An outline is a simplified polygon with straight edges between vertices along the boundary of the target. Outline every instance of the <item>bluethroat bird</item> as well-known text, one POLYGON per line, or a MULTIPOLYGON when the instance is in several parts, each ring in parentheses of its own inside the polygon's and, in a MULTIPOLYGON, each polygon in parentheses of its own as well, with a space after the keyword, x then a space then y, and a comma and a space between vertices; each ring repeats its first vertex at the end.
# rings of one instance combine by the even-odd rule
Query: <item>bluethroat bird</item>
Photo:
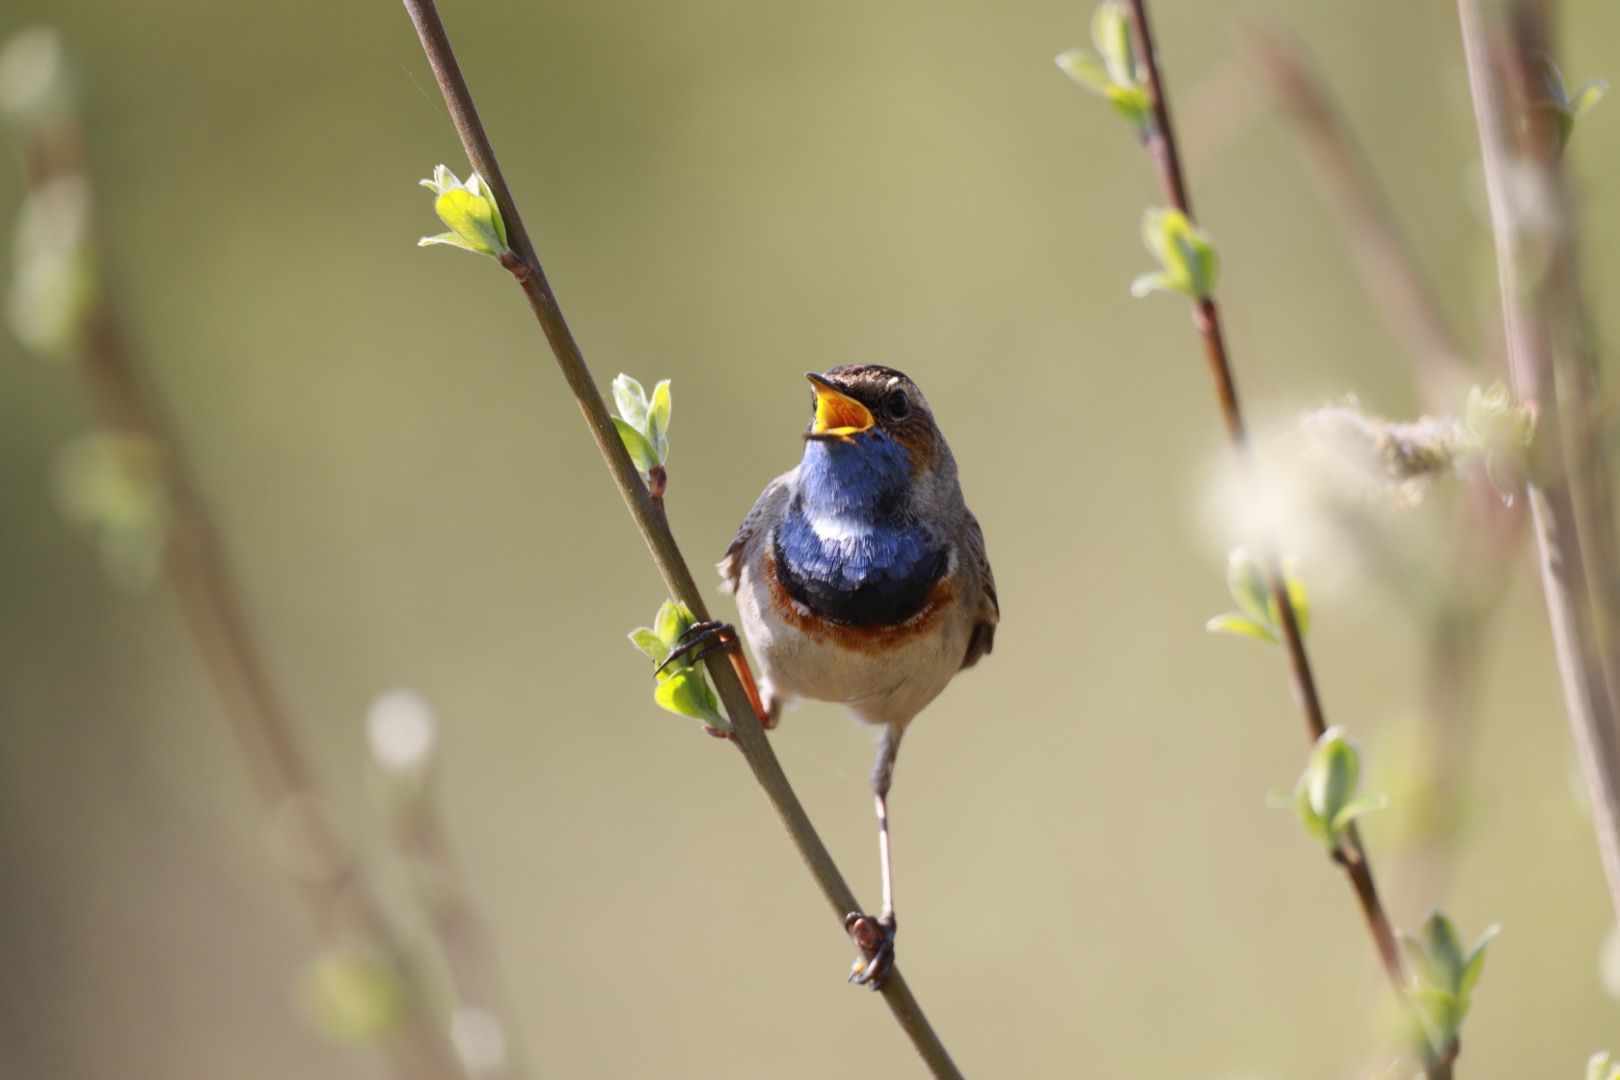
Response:
POLYGON ((894 911, 887 801, 899 743, 907 727, 957 673, 990 652, 1000 612, 980 525, 964 503, 953 457, 918 386, 896 369, 858 363, 807 376, 815 390, 815 410, 800 464, 767 486, 739 529, 718 569, 738 601, 741 626, 759 666, 762 721, 772 727, 783 706, 801 697, 843 704, 863 723, 885 725, 871 779, 878 821, 883 904, 878 918, 851 912, 845 925, 863 956, 850 980, 878 989, 893 963, 894 911))

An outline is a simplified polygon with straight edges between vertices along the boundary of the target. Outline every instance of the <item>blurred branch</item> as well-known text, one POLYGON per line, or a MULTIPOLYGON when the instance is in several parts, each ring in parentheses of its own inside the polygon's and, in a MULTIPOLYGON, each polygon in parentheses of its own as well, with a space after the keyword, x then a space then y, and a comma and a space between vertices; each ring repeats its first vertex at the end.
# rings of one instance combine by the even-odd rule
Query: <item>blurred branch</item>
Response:
POLYGON ((1471 380, 1452 329, 1361 152, 1303 46, 1277 26, 1259 26, 1249 34, 1249 48, 1278 103, 1295 126, 1312 173, 1330 210, 1334 213, 1363 282, 1393 336, 1413 360, 1418 384, 1429 407, 1442 412, 1455 410, 1457 398, 1471 380))
MULTIPOLYGON (((658 504, 642 481, 609 416, 607 408, 557 302, 512 199, 433 0, 404 0, 474 170, 488 183, 504 221, 511 253, 501 261, 521 285, 600 453, 652 555, 669 593, 699 620, 708 619, 707 607, 658 504)), ((815 830, 774 754, 741 679, 731 666, 710 664, 710 673, 732 724, 732 737, 842 927, 846 913, 863 910, 815 830)), ((880 991, 897 1021, 935 1077, 961 1076, 897 968, 887 977, 880 991)))
POLYGON ((520 1048, 514 1044, 516 1011, 508 1000, 496 960, 496 949, 467 889, 459 862, 444 829, 438 786, 440 725, 429 702, 410 690, 392 690, 375 698, 367 715, 367 734, 379 813, 389 826, 389 835, 446 968, 451 989, 450 1036, 463 1063, 473 1076, 519 1080, 527 1075, 520 1048))
MULTIPOLYGON (((1351 823, 1333 856, 1352 886, 1394 994, 1407 1013, 1417 1051, 1429 1080, 1449 1080, 1457 1050, 1456 1040, 1439 1053, 1432 1046, 1406 992, 1409 981, 1393 929, 1355 826, 1351 823)), ((1128 5, 1136 44, 1135 53, 1143 73, 1154 122, 1144 132, 1144 145, 1156 166, 1169 205, 1194 221, 1148 16, 1145 0, 1130 0, 1128 5)), ((1256 547, 1288 660, 1292 689, 1313 744, 1328 730, 1296 610, 1288 591, 1274 537, 1262 534, 1256 547)), ((1210 295, 1194 297, 1194 325, 1200 337, 1229 440, 1245 485, 1252 494, 1260 488, 1260 479, 1248 439, 1234 375, 1221 326, 1218 306, 1210 295)))
POLYGON ((1598 367, 1582 306, 1572 206, 1561 163, 1566 134, 1556 131, 1539 63, 1550 54, 1546 13, 1541 5, 1517 2, 1496 6, 1497 18, 1487 20, 1479 0, 1458 0, 1460 24, 1480 141, 1496 254, 1509 366, 1516 395, 1537 410, 1537 430, 1527 482, 1555 651, 1612 903, 1620 918, 1620 733, 1615 724, 1620 684, 1620 582, 1615 565, 1614 507, 1604 441, 1598 367))
MULTIPOLYGON (((185 464, 183 448, 162 411, 109 298, 93 239, 85 240, 94 292, 87 306, 65 330, 63 345, 106 431, 143 440, 151 449, 152 466, 168 512, 163 568, 186 627, 225 704, 225 712, 248 759, 262 799, 291 858, 282 866, 299 889, 328 948, 357 943, 384 961, 403 996, 401 1024, 383 1044, 397 1074, 407 1080, 455 1080, 463 1075, 453 1052, 433 1020, 428 994, 409 963, 406 949, 381 908, 363 867, 327 812, 328 803, 292 723, 271 681, 218 533, 185 464)), ((86 145, 63 65, 54 73, 58 87, 37 114, 26 118, 22 163, 28 192, 32 198, 65 181, 85 192, 83 229, 94 230, 86 145)), ((59 41, 46 30, 24 31, 41 36, 25 44, 61 64, 59 41)))
POLYGON ((444 833, 436 798, 429 796, 417 810, 401 815, 394 828, 395 849, 408 861, 418 902, 425 912, 455 991, 450 1030, 458 1052, 470 1071, 479 1075, 520 1078, 527 1074, 511 1045, 514 1010, 508 1001, 495 967, 495 950, 465 888, 460 867, 444 833))
MULTIPOLYGON (((1420 397, 1435 416, 1455 413, 1462 390, 1473 380, 1461 345, 1363 153, 1305 45, 1277 25, 1261 25, 1250 31, 1247 51, 1255 58, 1277 104, 1292 123, 1323 200, 1334 215, 1366 289, 1407 359, 1420 397)), ((1449 529, 1450 547, 1433 571, 1442 578, 1441 588, 1419 614, 1425 660, 1421 713, 1430 728, 1432 743, 1423 752, 1429 781, 1412 789, 1423 793, 1429 809, 1417 811, 1416 844, 1406 867, 1422 880, 1411 891, 1432 898, 1443 892, 1444 851, 1457 815, 1456 806, 1485 641, 1481 625, 1503 596, 1503 580, 1518 550, 1523 516, 1507 508, 1480 468, 1463 471, 1460 498, 1449 529)))

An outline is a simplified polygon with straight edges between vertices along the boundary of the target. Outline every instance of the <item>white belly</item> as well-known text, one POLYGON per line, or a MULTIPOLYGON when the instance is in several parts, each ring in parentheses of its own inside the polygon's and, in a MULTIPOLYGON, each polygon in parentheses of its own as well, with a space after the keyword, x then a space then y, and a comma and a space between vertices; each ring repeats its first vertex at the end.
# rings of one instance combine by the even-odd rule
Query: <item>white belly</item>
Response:
POLYGON ((809 632, 783 618, 771 602, 762 567, 744 567, 737 594, 743 624, 759 667, 767 704, 789 704, 793 698, 809 698, 845 705, 864 723, 906 724, 941 692, 961 666, 971 629, 957 604, 932 619, 925 631, 901 635, 870 650, 850 648, 829 636, 809 632))

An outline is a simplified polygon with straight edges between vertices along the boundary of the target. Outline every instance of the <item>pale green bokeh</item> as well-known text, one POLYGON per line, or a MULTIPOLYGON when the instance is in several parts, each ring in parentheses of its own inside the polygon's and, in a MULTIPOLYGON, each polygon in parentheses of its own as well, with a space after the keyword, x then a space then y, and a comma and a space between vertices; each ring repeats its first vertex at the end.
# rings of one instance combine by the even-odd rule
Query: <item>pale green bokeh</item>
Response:
MULTIPOLYGON (((949 437, 994 562, 1004 615, 994 654, 951 687, 909 734, 892 800, 903 968, 969 1077, 1360 1078, 1388 1064, 1367 1029, 1383 993, 1353 898, 1321 850, 1264 796, 1294 782, 1309 748, 1276 650, 1203 632, 1227 601, 1222 565, 1234 539, 1199 516, 1223 440, 1202 359, 1179 297, 1132 301, 1142 208, 1162 203, 1150 165, 1112 109, 1062 76, 1051 57, 1087 41, 1091 8, 1066 1, 797 5, 695 0, 447 4, 445 15, 526 223, 601 386, 622 370, 680 394, 667 505, 682 546, 704 579, 759 490, 799 456, 808 398, 801 373, 855 360, 889 363, 918 380, 949 437)), ((273 672, 354 835, 375 855, 384 831, 366 813, 364 714, 376 693, 403 684, 427 694, 439 716, 446 825, 499 949, 537 1076, 579 1079, 921 1076, 885 1008, 842 980, 852 953, 735 752, 655 707, 648 665, 624 640, 665 597, 519 291, 495 263, 414 244, 437 223, 415 180, 439 162, 466 169, 403 11, 391 2, 11 0, 0 33, 50 19, 77 53, 115 294, 220 520, 273 672)), ((51 461, 89 422, 67 374, 0 335, 0 853, 1 1071, 46 1077, 381 1076, 361 1051, 328 1043, 304 1021, 299 989, 317 945, 279 871, 249 777, 171 605, 109 588, 94 548, 52 505, 51 461)), ((1406 418, 1418 412, 1404 365, 1364 295, 1292 143, 1231 46, 1243 17, 1273 9, 1315 46, 1447 307, 1474 345, 1495 309, 1453 6, 1446 3, 1170 0, 1154 5, 1201 224, 1220 239, 1222 297, 1239 378, 1260 430, 1355 390, 1368 409, 1406 418)), ((1591 1052, 1616 1046, 1620 1009, 1597 979, 1609 908, 1578 789, 1535 577, 1526 560, 1492 640, 1468 771, 1469 822, 1445 896, 1414 895, 1388 851, 1402 806, 1367 819, 1367 840, 1404 926, 1437 900, 1465 927, 1502 924, 1463 1035, 1465 1080, 1576 1076, 1591 1052)), ((1366 790, 1396 790, 1381 754, 1417 709, 1419 639, 1396 600, 1317 557, 1299 566, 1313 593, 1312 645, 1330 718, 1362 740, 1366 790)), ((867 732, 829 707, 804 706, 772 735, 790 776, 860 896, 878 893, 867 732)), ((1620 111, 1607 102, 1583 116, 1569 152, 1584 204, 1585 257, 1600 329, 1620 285, 1620 111)), ((1562 4, 1570 85, 1620 71, 1620 9, 1609 0, 1562 4)), ((0 218, 8 235, 22 190, 0 170, 0 218)))

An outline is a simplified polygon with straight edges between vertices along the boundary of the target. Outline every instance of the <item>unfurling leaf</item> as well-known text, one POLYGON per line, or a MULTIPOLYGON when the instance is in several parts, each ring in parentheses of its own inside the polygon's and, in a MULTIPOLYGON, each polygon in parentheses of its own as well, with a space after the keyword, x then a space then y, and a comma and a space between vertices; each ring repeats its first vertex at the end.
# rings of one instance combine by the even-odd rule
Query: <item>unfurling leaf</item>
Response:
POLYGON ((619 416, 639 431, 644 431, 647 425, 647 417, 649 405, 645 392, 640 382, 627 374, 621 373, 612 382, 612 393, 619 416))
POLYGON ((420 184, 436 192, 434 210, 451 231, 419 240, 419 246, 446 244, 499 259, 510 252, 503 218, 487 182, 474 171, 463 183, 445 165, 438 165, 432 179, 421 180, 420 184))
MULTIPOLYGON (((651 482, 653 470, 666 464, 669 456, 668 430, 672 409, 670 380, 665 379, 656 384, 650 400, 641 383, 622 372, 613 382, 612 393, 619 414, 614 423, 633 461, 645 481, 651 482)), ((661 493, 661 488, 655 488, 655 493, 661 493)))
MULTIPOLYGON (((1245 548, 1236 548, 1229 554, 1227 574, 1228 591, 1239 610, 1218 615, 1205 623, 1208 632, 1250 637, 1272 643, 1279 643, 1283 638, 1281 611, 1271 596, 1262 566, 1257 558, 1245 548)), ((1309 630, 1310 606, 1308 591, 1299 577, 1293 560, 1284 560, 1282 566, 1283 579, 1301 636, 1309 630)))
POLYGON ((1056 57, 1057 66, 1084 88, 1107 99, 1119 115, 1131 123, 1139 137, 1145 137, 1153 128, 1152 108, 1143 76, 1136 55, 1128 8, 1119 0, 1105 0, 1094 13, 1091 25, 1091 34, 1098 57, 1093 57, 1078 49, 1067 50, 1056 57))
POLYGON ((1551 112, 1557 139, 1556 150, 1561 153, 1566 147, 1573 133, 1579 116, 1600 101, 1608 91, 1608 81, 1600 77, 1590 80, 1581 86, 1572 94, 1567 91, 1565 80, 1560 70, 1550 57, 1544 54, 1535 57, 1542 79, 1542 88, 1545 96, 1536 102, 1538 106, 1551 112))
POLYGON ((1307 765, 1296 786, 1293 803, 1299 821, 1308 834, 1332 852, 1339 852, 1345 832, 1357 817, 1388 805, 1385 796, 1357 796, 1360 767, 1360 749, 1341 727, 1335 726, 1326 730, 1311 749, 1307 765))
POLYGON ((1144 243, 1160 264, 1161 270, 1139 276, 1132 284, 1131 293, 1139 299, 1154 291, 1180 292, 1199 300, 1209 299, 1214 290, 1218 268, 1218 258, 1215 247, 1207 234, 1195 227, 1183 213, 1173 208, 1151 208, 1144 212, 1142 234, 1144 243))
POLYGON ((1136 59, 1128 6, 1121 0, 1104 0, 1094 12, 1091 24, 1093 42, 1106 67, 1112 83, 1116 85, 1139 85, 1143 80, 1136 59))
POLYGON ((667 433, 672 411, 670 380, 666 379, 660 381, 655 387, 648 412, 646 432, 649 439, 658 455, 660 463, 667 461, 668 451, 667 433))
POLYGON ((1211 618, 1205 623, 1205 630, 1212 633, 1221 633, 1237 636, 1244 636, 1275 644, 1277 640, 1267 628, 1238 613, 1228 613, 1211 618))
POLYGON ((1102 62, 1081 49, 1076 48, 1060 53, 1055 59, 1055 63, 1067 74, 1083 87, 1101 96, 1106 96, 1112 85, 1110 75, 1102 62))
POLYGON ((716 703, 714 695, 702 671, 695 668, 683 668, 660 680, 655 689, 655 700, 662 708, 677 714, 702 720, 711 727, 724 731, 728 726, 716 703))
POLYGON ((1465 946, 1452 921, 1441 911, 1433 911, 1428 917, 1417 935, 1402 932, 1401 941, 1410 961, 1411 981, 1407 994, 1421 1014, 1436 1046, 1445 1046, 1456 1035, 1471 1006, 1471 995, 1481 976, 1487 943, 1500 931, 1498 926, 1490 926, 1471 947, 1465 946))
POLYGON ((613 416, 612 421, 634 464, 645 478, 652 468, 660 464, 656 449, 641 432, 637 430, 628 422, 613 416))
POLYGON ((630 633, 629 637, 633 644, 657 663, 662 664, 668 657, 670 650, 669 646, 665 644, 654 630, 647 628, 639 628, 630 633))

